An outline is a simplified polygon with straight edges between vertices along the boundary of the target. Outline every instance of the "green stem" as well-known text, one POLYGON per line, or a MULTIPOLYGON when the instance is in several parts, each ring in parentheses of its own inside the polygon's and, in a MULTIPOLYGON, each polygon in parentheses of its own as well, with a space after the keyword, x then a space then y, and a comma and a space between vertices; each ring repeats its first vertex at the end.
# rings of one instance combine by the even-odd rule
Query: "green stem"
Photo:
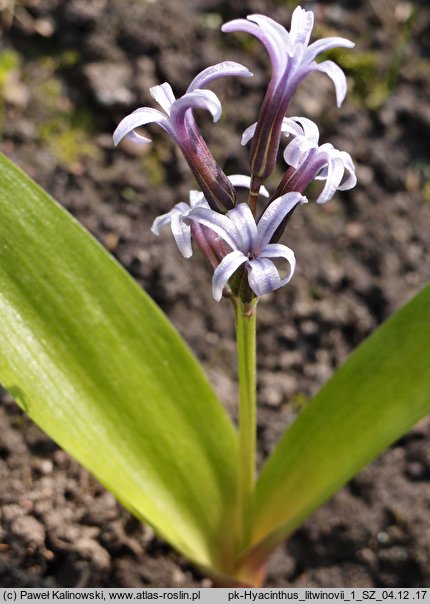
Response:
POLYGON ((246 304, 239 299, 235 299, 238 370, 239 384, 239 486, 238 484, 240 524, 242 528, 239 549, 241 552, 250 545, 251 538, 254 492, 255 485, 256 447, 256 310, 257 298, 246 304))

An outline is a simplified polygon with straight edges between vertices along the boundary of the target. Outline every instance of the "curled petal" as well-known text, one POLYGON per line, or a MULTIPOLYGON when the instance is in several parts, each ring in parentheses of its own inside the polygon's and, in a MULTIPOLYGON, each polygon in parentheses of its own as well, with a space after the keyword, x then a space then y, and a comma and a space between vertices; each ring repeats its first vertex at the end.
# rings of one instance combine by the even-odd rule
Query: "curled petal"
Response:
POLYGON ((356 45, 351 41, 341 37, 330 37, 324 39, 318 40, 314 42, 306 49, 304 57, 305 61, 309 63, 313 61, 318 55, 324 52, 333 48, 342 47, 348 48, 352 48, 356 45))
POLYGON ((357 183, 357 178, 355 172, 351 172, 345 180, 345 181, 341 183, 338 187, 338 190, 343 191, 349 190, 355 187, 357 183))
POLYGON ((257 226, 253 215, 248 205, 243 202, 231 210, 227 212, 227 216, 234 224, 240 237, 240 249, 245 253, 249 253, 257 237, 257 226))
POLYGON ((159 216, 154 220, 151 230, 154 234, 158 236, 161 228, 165 225, 170 223, 174 215, 178 215, 183 216, 187 214, 190 210, 190 206, 184 202, 179 202, 168 212, 164 214, 159 216))
POLYGON ((285 59, 283 51, 283 44, 279 34, 275 32, 275 28, 264 23, 259 17, 263 15, 253 15, 248 17, 248 20, 242 19, 233 20, 224 24, 221 28, 223 32, 244 32, 253 35, 259 39, 265 47, 271 59, 273 71, 275 75, 276 79, 285 66, 285 59), (250 19, 255 20, 256 16, 259 21, 259 26, 255 23, 250 23, 250 19))
POLYGON ((317 175, 315 176, 315 180, 326 180, 328 175, 329 168, 329 164, 332 159, 340 156, 340 152, 330 143, 325 143, 314 149, 313 156, 314 160, 320 160, 321 168, 317 175))
POLYGON ((294 11, 292 15, 290 34, 292 44, 302 44, 306 47, 309 42, 314 23, 314 15, 312 11, 307 11, 298 6, 294 11))
POLYGON ((329 76, 332 80, 335 86, 337 106, 340 107, 345 97, 347 90, 347 86, 345 74, 342 70, 337 64, 332 61, 325 61, 321 63, 313 63, 312 66, 313 70, 319 71, 324 73, 329 76))
POLYGON ((164 114, 158 110, 148 107, 144 107, 136 110, 124 118, 119 124, 115 130, 113 136, 114 144, 118 145, 121 140, 126 136, 128 136, 136 142, 143 144, 151 142, 151 139, 142 136, 134 132, 135 128, 151 123, 157 123, 163 127, 167 131, 172 134, 171 128, 168 120, 164 114))
POLYGON ((149 90, 151 95, 156 101, 163 109, 167 115, 170 115, 170 110, 171 106, 176 100, 172 89, 170 85, 166 82, 162 84, 154 86, 149 90))
POLYGON ((293 250, 282 244, 269 244, 261 251, 260 257, 265 258, 283 258, 289 263, 290 267, 288 274, 280 281, 280 287, 284 285, 289 282, 293 275, 295 270, 296 265, 296 261, 295 256, 293 250))
POLYGON ((154 235, 159 236, 161 229, 165 226, 170 224, 172 220, 172 213, 170 212, 165 214, 164 214, 157 217, 153 222, 152 227, 151 225, 151 230, 154 235))
POLYGON ((222 297, 223 290, 234 273, 241 265, 248 261, 248 259, 241 251, 235 250, 225 256, 214 272, 212 284, 212 292, 215 300, 220 301, 222 297))
POLYGON ((184 257, 188 258, 192 256, 191 236, 191 229, 189 225, 185 224, 182 218, 179 214, 172 215, 171 227, 172 233, 179 250, 184 257))
POLYGON ((256 122, 250 126, 244 131, 242 135, 241 142, 242 145, 246 145, 249 141, 254 136, 257 124, 257 122, 256 122))
MULTIPOLYGON (((291 42, 290 34, 288 33, 286 29, 274 20, 264 15, 253 14, 246 18, 258 24, 259 26, 274 43, 276 48, 276 57, 270 56, 272 64, 272 75, 275 81, 279 81, 288 64, 288 56, 292 56, 294 53, 294 46, 291 42)), ((265 45, 267 49, 269 53, 269 48, 265 45)))
POLYGON ((299 193, 297 192, 289 192, 274 200, 266 209, 262 215, 257 225, 258 231, 258 244, 259 252, 269 244, 272 237, 288 213, 299 203, 307 203, 307 198, 299 193))
POLYGON ((247 19, 255 23, 272 38, 276 42, 279 52, 282 53, 281 48, 291 47, 293 46, 290 34, 283 26, 273 19, 261 14, 248 15, 247 19))
POLYGON ((319 151, 327 153, 329 156, 333 154, 337 155, 335 154, 341 153, 330 143, 325 143, 319 146, 319 151))
POLYGON ((354 187, 357 182, 357 178, 355 172, 355 167, 353 162, 349 154, 345 152, 340 152, 339 155, 343 161, 345 169, 348 173, 348 176, 337 189, 342 190, 348 190, 354 187))
POLYGON ((159 235, 162 228, 168 224, 169 224, 179 250, 185 259, 193 255, 193 251, 191 247, 191 230, 189 225, 184 222, 184 219, 190 211, 190 206, 182 201, 176 204, 167 214, 163 214, 154 220, 152 224, 151 230, 155 235, 159 235))
POLYGON ((281 128, 281 132, 287 135, 299 136, 303 136, 303 129, 296 121, 291 118, 283 118, 283 120, 281 128))
POLYGON ((202 89, 213 80, 221 77, 228 76, 248 77, 252 77, 253 73, 249 71, 245 66, 233 61, 225 61, 209 67, 200 72, 192 81, 187 90, 187 92, 191 92, 197 89, 202 89))
POLYGON ((316 124, 311 120, 307 118, 295 116, 290 118, 284 118, 284 122, 290 120, 299 124, 302 128, 304 136, 311 141, 316 144, 318 144, 319 138, 319 130, 316 124))
POLYGON ((240 248, 241 240, 240 236, 232 220, 225 215, 221 214, 210 209, 199 207, 197 207, 192 209, 186 218, 187 221, 192 220, 197 222, 217 233, 234 251, 240 248))
MULTIPOLYGON (((236 174, 238 175, 232 175, 228 176, 228 178, 234 187, 241 187, 249 189, 251 183, 251 179, 249 176, 236 174)), ((270 195, 267 189, 263 185, 260 188, 260 194, 265 197, 269 197, 270 195)))
POLYGON ((331 199, 339 186, 342 180, 344 173, 344 164, 341 158, 336 157, 330 159, 328 163, 328 171, 327 176, 326 183, 323 190, 315 202, 321 204, 325 203, 331 199))
POLYGON ((248 280, 250 286, 257 296, 261 296, 277 289, 282 285, 280 277, 277 268, 271 260, 266 258, 259 258, 248 262, 247 266, 248 272, 248 280))
POLYGON ((157 237, 160 233, 161 228, 169 224, 171 227, 172 233, 180 251, 184 257, 188 258, 192 255, 191 238, 191 233, 190 226, 183 222, 183 218, 190 210, 190 206, 184 202, 180 202, 173 207, 171 211, 156 218, 153 223, 151 230, 157 237))
POLYGON ((343 151, 339 151, 329 144, 325 144, 320 147, 320 151, 324 149, 327 156, 327 163, 315 178, 317 180, 326 180, 329 176, 329 171, 331 170, 330 163, 335 160, 342 161, 344 171, 340 183, 337 187, 338 190, 348 190, 354 187, 357 182, 355 171, 355 167, 349 154, 343 151), (347 178, 343 180, 346 171, 347 175, 347 178))
POLYGON ((303 136, 296 136, 286 147, 283 154, 284 159, 286 163, 295 168, 299 168, 303 161, 303 160, 310 151, 315 148, 315 144, 303 136))
POLYGON ((214 122, 218 121, 221 115, 222 111, 221 103, 215 93, 209 90, 196 89, 191 92, 187 92, 174 103, 171 108, 171 119, 180 121, 183 120, 185 114, 188 109, 203 109, 207 110, 212 114, 214 122))

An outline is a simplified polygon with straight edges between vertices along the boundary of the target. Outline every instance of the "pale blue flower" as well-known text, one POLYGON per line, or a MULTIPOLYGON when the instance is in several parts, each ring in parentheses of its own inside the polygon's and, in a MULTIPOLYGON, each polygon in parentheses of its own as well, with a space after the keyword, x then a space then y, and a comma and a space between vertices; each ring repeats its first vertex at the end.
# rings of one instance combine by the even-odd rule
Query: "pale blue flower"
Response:
POLYGON ((354 43, 342 37, 332 37, 309 43, 314 21, 313 13, 298 7, 293 12, 290 31, 288 32, 285 28, 269 17, 257 14, 248 16, 247 19, 238 19, 227 23, 221 28, 225 32, 241 31, 254 35, 263 43, 270 57, 272 65, 272 76, 260 113, 250 155, 251 170, 254 176, 263 179, 270 175, 274 167, 279 146, 282 120, 285 115, 289 101, 301 81, 315 70, 328 74, 335 86, 337 103, 340 107, 346 93, 346 79, 342 70, 332 61, 315 62, 316 57, 323 52, 336 47, 353 47, 354 43))
POLYGON ((220 101, 213 91, 202 89, 210 82, 220 77, 227 76, 253 76, 249 70, 238 63, 228 61, 207 68, 194 78, 184 95, 176 99, 170 85, 166 83, 152 87, 149 92, 162 108, 162 111, 149 107, 143 107, 136 110, 121 121, 114 133, 113 138, 116 145, 126 136, 135 142, 144 144, 152 141, 148 138, 141 135, 134 130, 149 123, 157 123, 176 141, 189 165, 209 204, 212 208, 223 211, 233 207, 235 202, 235 194, 232 185, 216 162, 209 150, 197 126, 192 113, 193 109, 204 109, 210 112, 216 122, 222 113, 220 101))
POLYGON ((286 162, 293 168, 290 172, 289 179, 289 189, 303 191, 309 185, 312 180, 326 180, 325 185, 315 202, 322 204, 330 200, 337 190, 348 190, 354 187, 357 182, 354 164, 350 155, 346 152, 337 150, 331 143, 319 144, 319 130, 315 123, 306 118, 297 117, 283 119, 282 132, 294 137, 285 148, 283 155, 286 162))
MULTIPOLYGON (((284 118, 282 124, 281 131, 288 136, 294 137, 284 150, 283 156, 286 162, 291 168, 287 172, 275 192, 275 197, 290 191, 303 192, 313 180, 326 180, 325 186, 316 200, 319 204, 325 203, 332 198, 336 190, 348 190, 354 187, 357 182, 354 164, 350 155, 346 152, 337 150, 332 144, 327 143, 319 145, 319 131, 317 125, 308 118, 296 117, 284 118)), ((257 124, 255 123, 244 131, 242 138, 242 144, 246 144, 254 135, 257 124)))
POLYGON ((224 215, 203 207, 197 207, 188 214, 187 220, 197 222, 212 230, 227 243, 231 250, 222 260, 214 272, 212 286, 213 296, 218 302, 221 298, 224 288, 237 269, 243 265, 246 269, 249 285, 257 297, 280 288, 290 280, 295 270, 295 259, 294 252, 284 244, 270 243, 272 237, 288 213, 299 203, 304 203, 308 200, 299 193, 289 193, 271 202, 257 223, 248 205, 243 202, 224 215), (288 264, 288 270, 286 276, 282 278, 271 258, 286 260, 288 264))

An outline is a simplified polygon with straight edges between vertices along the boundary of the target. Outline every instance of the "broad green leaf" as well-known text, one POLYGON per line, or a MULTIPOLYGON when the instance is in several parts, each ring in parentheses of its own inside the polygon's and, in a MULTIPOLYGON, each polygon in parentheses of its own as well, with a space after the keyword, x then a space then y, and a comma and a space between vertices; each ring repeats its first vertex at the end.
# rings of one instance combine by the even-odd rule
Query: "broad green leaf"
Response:
POLYGON ((427 286, 362 344, 321 390, 286 433, 265 466, 258 482, 253 541, 262 552, 269 550, 295 529, 308 515, 354 475, 421 418, 430 412, 430 286, 427 286))
POLYGON ((234 513, 237 458, 237 438, 234 428, 190 351, 158 308, 106 251, 42 190, 4 157, 0 158, 0 380, 34 421, 103 483, 135 515, 147 521, 167 540, 198 564, 225 570, 233 545, 232 517, 234 513), (223 529, 226 523, 231 529, 227 534, 223 529))

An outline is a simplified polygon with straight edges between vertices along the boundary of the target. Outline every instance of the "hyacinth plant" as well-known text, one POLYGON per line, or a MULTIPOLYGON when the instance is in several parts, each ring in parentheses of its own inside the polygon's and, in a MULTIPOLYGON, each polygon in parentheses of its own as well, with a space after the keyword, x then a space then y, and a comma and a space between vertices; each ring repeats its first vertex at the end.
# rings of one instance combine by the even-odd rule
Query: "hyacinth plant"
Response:
POLYGON ((429 286, 419 293, 360 346, 292 423, 257 477, 256 468, 256 319, 259 298, 288 284, 296 267, 294 252, 282 241, 294 212, 306 212, 306 202, 327 203, 337 191, 356 186, 355 166, 349 154, 319 140, 319 128, 306 117, 287 116, 289 102, 301 81, 316 70, 332 78, 339 107, 346 93, 345 75, 332 61, 316 61, 322 52, 335 47, 352 48, 352 41, 335 37, 310 43, 314 14, 299 7, 293 13, 289 31, 265 15, 253 15, 224 24, 223 31, 254 35, 267 48, 273 72, 256 122, 243 133, 242 144, 250 144, 249 175, 226 175, 213 157, 194 119, 193 110, 206 109, 216 122, 222 112, 218 97, 206 87, 218 77, 252 77, 247 67, 228 61, 203 70, 178 100, 167 82, 150 90, 161 109, 142 107, 121 120, 113 136, 116 145, 125 137, 144 144, 151 142, 135 129, 155 121, 180 148, 201 190, 191 190, 188 202, 181 201, 153 222, 153 234, 169 228, 184 259, 199 250, 211 270, 214 302, 232 306, 235 313, 239 385, 237 428, 227 415, 192 354, 159 309, 102 248, 42 190, 3 157, 0 161, 1 254, 0 261, 0 379, 22 408, 66 450, 95 475, 131 511, 221 585, 262 585, 269 554, 316 508, 366 464, 430 410, 430 377, 427 360, 430 354, 429 286), (272 194, 264 186, 275 166, 281 146, 283 153, 283 175, 272 194), (316 180, 323 181, 319 194, 309 196, 309 185, 316 180), (237 203, 237 188, 249 190, 247 203, 237 203))

